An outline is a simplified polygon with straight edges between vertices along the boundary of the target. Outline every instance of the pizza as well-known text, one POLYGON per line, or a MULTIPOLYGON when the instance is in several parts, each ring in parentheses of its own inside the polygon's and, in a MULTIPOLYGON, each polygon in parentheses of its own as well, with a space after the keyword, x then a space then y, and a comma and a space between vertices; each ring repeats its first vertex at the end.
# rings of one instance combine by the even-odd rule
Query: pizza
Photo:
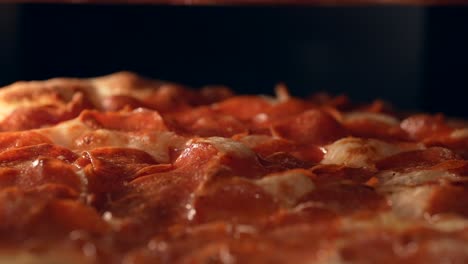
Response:
POLYGON ((0 89, 0 263, 117 263, 128 264, 151 263, 416 263, 468 263, 468 122, 442 115, 399 111, 380 99, 366 104, 352 102, 349 98, 318 93, 306 98, 293 97, 284 85, 277 85, 274 96, 260 95, 237 95, 226 87, 214 86, 194 90, 178 84, 147 79, 127 71, 101 77, 86 79, 59 78, 42 81, 18 82, 0 89))

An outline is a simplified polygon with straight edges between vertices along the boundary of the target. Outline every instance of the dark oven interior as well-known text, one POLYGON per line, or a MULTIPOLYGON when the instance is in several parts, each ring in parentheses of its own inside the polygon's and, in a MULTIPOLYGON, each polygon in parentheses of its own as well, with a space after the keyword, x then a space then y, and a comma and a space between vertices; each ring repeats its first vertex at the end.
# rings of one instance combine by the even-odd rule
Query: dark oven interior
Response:
POLYGON ((447 7, 385 6, 341 7, 286 7, 206 6, 116 5, 2 4, 0 10, 0 84, 4 85, 19 79, 41 79, 59 76, 94 76, 121 70, 131 70, 151 77, 179 82, 193 86, 208 84, 225 84, 242 93, 272 93, 275 82, 286 82, 294 95, 303 95, 319 91, 348 94, 353 99, 366 101, 376 98, 386 99, 401 107, 468 117, 468 109, 465 105, 468 93, 468 8, 455 6, 447 7))

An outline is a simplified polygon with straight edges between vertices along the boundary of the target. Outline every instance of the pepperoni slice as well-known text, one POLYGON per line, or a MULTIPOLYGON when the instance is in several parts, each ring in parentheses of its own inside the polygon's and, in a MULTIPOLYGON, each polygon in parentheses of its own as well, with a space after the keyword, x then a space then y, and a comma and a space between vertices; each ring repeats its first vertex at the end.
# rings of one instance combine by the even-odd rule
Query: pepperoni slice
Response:
POLYGON ((190 164, 199 163, 200 160, 210 160, 213 171, 223 173, 227 175, 239 176, 249 178, 256 178, 261 176, 266 173, 266 169, 263 167, 255 153, 241 143, 232 140, 219 137, 214 137, 212 138, 194 140, 182 153, 175 162, 174 165, 178 167, 186 166, 190 164))
POLYGON ((452 151, 448 149, 439 147, 433 147, 427 149, 421 150, 417 150, 399 153, 381 160, 376 163, 377 168, 381 170, 412 170, 431 167, 443 162, 453 160, 460 160, 461 158, 452 151))
POLYGON ((238 120, 232 116, 219 113, 217 113, 211 109, 206 107, 198 108, 180 112, 175 114, 170 117, 174 122, 176 129, 181 131, 185 134, 207 137, 214 136, 231 137, 237 134, 247 133, 248 131, 247 127, 238 120))
POLYGON ((466 205, 468 201, 468 194, 467 187, 464 183, 460 186, 453 185, 433 186, 431 188, 430 196, 428 196, 427 205, 425 210, 428 214, 433 215, 444 213, 452 213, 459 214, 464 216, 468 216, 468 209, 466 205))
POLYGON ((387 140, 407 140, 407 135, 404 130, 399 127, 398 125, 394 126, 383 123, 378 122, 367 119, 363 119, 359 120, 355 120, 351 122, 346 122, 345 126, 350 132, 354 137, 373 138, 387 140))
POLYGON ((192 221, 194 216, 193 201, 194 197, 192 193, 213 175, 219 172, 219 160, 212 158, 220 152, 213 146, 209 144, 192 144, 181 154, 175 162, 172 170, 147 175, 139 177, 124 185, 122 189, 110 195, 111 200, 103 208, 110 211, 115 217, 130 218, 126 228, 133 238, 139 234, 145 237, 155 232, 160 232, 169 226, 178 223, 184 223, 192 221))
POLYGON ((53 183, 66 186, 78 192, 79 192, 84 188, 82 180, 75 172, 75 170, 73 166, 59 159, 47 158, 42 158, 42 157, 33 161, 29 166, 25 165, 22 169, 22 173, 17 176, 16 183, 18 187, 27 188, 53 183))
POLYGON ((284 152, 289 153, 287 152, 295 151, 297 148, 293 141, 269 136, 265 135, 239 135, 233 138, 238 140, 262 157, 265 157, 274 154, 278 152, 284 152))
POLYGON ((16 180, 20 175, 21 171, 17 169, 9 168, 0 168, 0 189, 2 189, 8 187, 12 187, 16 184, 16 180))
POLYGON ((143 100, 144 103, 150 107, 148 108, 154 109, 163 113, 179 111, 184 110, 189 108, 192 102, 196 102, 196 93, 183 87, 179 85, 171 84, 165 84, 145 98, 143 100))
POLYGON ((40 157, 47 157, 61 160, 70 163, 77 159, 77 155, 68 149, 56 145, 48 144, 41 144, 37 145, 23 147, 11 149, 0 153, 0 166, 5 167, 13 167, 17 165, 23 164, 27 161, 32 162, 40 157))
POLYGON ((263 98, 256 96, 236 96, 236 97, 228 99, 219 103, 214 105, 213 108, 214 110, 227 115, 230 115, 241 121, 247 121, 251 120, 255 116, 271 109, 272 103, 265 98, 263 98))
POLYGON ((280 102, 275 104, 268 108, 263 110, 265 111, 253 117, 254 125, 262 128, 271 126, 270 125, 280 121, 300 114, 309 109, 317 107, 316 106, 308 102, 292 98, 288 98, 286 101, 280 102))
POLYGON ((237 178, 232 179, 218 180, 214 182, 210 182, 209 186, 204 186, 203 191, 197 194, 194 204, 194 208, 196 213, 195 218, 196 222, 206 222, 218 220, 223 220, 232 222, 245 223, 256 222, 269 215, 278 209, 278 204, 274 202, 273 198, 265 192, 259 187, 243 179, 237 178))
POLYGON ((283 171, 291 169, 300 168, 307 168, 311 167, 312 164, 309 162, 301 160, 292 155, 288 153, 282 152, 277 152, 273 154, 268 156, 261 160, 262 165, 272 172, 275 171, 283 171))
POLYGON ((23 131, 25 132, 20 132, 0 133, 0 151, 10 150, 9 149, 22 147, 35 145, 47 143, 45 144, 52 144, 52 141, 48 138, 38 133, 31 131, 23 131))
POLYGON ((167 127, 158 112, 140 109, 138 109, 131 112, 108 112, 104 113, 95 111, 84 111, 80 116, 81 121, 91 128, 96 129, 104 128, 104 129, 124 131, 136 131, 140 132, 145 131, 167 131, 167 127))
POLYGON ((311 192, 301 199, 302 203, 313 202, 322 205, 340 214, 345 214, 353 212, 362 212, 367 210, 372 211, 389 209, 385 198, 377 193, 373 188, 364 185, 354 184, 334 184, 330 185, 322 186, 311 192))
POLYGON ((310 110, 284 121, 282 121, 272 126, 272 134, 287 139, 292 140, 300 144, 314 144, 321 145, 333 142, 334 141, 347 135, 347 131, 332 117, 324 112, 319 110, 310 110))
POLYGON ((79 192, 83 188, 81 179, 75 172, 75 170, 70 163, 76 159, 76 154, 64 148, 59 147, 55 145, 45 144, 36 145, 12 149, 5 151, 0 154, 0 165, 1 169, 0 176, 0 185, 4 187, 12 185, 23 188, 30 188, 47 184, 59 184, 67 187, 79 192))
POLYGON ((127 148, 121 148, 105 147, 103 148, 98 148, 84 153, 83 156, 78 159, 75 164, 84 170, 87 179, 89 191, 96 195, 97 195, 95 203, 99 204, 101 200, 106 198, 106 194, 110 194, 121 189, 125 184, 135 178, 139 170, 152 165, 155 165, 156 163, 152 156, 145 152, 140 150, 127 148))
POLYGON ((85 205, 78 201, 70 200, 54 200, 49 203, 46 208, 49 220, 53 221, 56 227, 62 228, 64 230, 69 232, 75 230, 86 230, 90 235, 102 234, 109 230, 108 226, 98 213, 91 207, 85 205))

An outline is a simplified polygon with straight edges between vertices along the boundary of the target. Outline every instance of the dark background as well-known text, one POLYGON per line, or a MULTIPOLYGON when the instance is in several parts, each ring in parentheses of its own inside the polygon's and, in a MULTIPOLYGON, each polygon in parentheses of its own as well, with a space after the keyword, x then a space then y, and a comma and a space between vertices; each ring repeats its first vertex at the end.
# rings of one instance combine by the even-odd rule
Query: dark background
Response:
POLYGON ((296 96, 323 90, 350 95, 353 99, 367 101, 377 97, 392 101, 399 107, 446 113, 451 115, 468 117, 468 7, 425 7, 379 6, 355 7, 200 7, 105 5, 11 5, 0 5, 0 84, 4 85, 19 79, 42 79, 59 76, 71 76, 84 77, 105 74, 120 70, 131 70, 151 77, 180 82, 196 87, 207 84, 225 84, 242 93, 271 93, 276 82, 285 81, 296 96))

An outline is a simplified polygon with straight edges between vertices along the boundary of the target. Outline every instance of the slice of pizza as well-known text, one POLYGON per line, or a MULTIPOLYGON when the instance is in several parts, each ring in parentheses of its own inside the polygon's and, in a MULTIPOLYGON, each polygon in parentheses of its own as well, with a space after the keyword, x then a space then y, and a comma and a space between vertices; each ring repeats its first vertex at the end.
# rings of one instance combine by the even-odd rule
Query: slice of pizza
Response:
POLYGON ((86 79, 61 78, 43 81, 19 82, 0 89, 0 263, 56 264, 61 263, 340 263, 468 263, 468 123, 438 115, 402 113, 380 100, 367 104, 355 104, 346 97, 317 94, 307 98, 293 98, 282 84, 276 88, 276 96, 254 95, 237 95, 225 87, 206 87, 196 90, 172 83, 147 79, 128 72, 122 72, 103 77, 86 79))

